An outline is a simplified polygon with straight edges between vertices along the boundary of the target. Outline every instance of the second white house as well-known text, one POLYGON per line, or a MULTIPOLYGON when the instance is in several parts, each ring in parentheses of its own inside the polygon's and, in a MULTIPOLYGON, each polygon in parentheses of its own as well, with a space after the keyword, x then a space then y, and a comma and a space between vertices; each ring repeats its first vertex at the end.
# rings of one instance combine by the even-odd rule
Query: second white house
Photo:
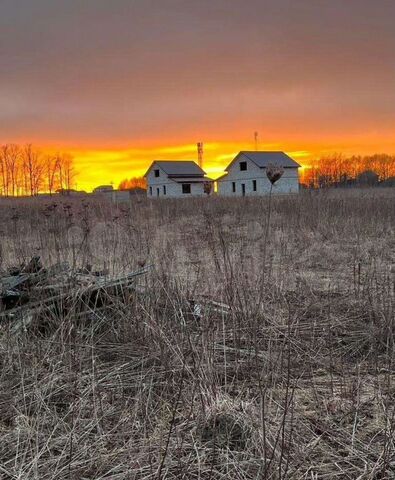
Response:
POLYGON ((270 165, 278 166, 283 168, 284 172, 281 178, 273 185, 272 189, 273 193, 284 194, 289 194, 298 193, 299 189, 299 179, 298 170, 301 166, 285 153, 280 151, 241 151, 228 166, 224 175, 217 179, 217 190, 219 195, 228 196, 262 195, 270 193, 271 184, 266 175, 266 168, 270 165))

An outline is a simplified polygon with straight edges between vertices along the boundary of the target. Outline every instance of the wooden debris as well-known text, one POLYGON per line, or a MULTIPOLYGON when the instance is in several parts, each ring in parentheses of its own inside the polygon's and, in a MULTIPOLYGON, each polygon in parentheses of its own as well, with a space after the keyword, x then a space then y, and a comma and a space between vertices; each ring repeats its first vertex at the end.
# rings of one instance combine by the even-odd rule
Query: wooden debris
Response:
POLYGON ((47 269, 43 267, 39 257, 33 257, 26 266, 12 268, 13 275, 9 275, 10 271, 0 279, 0 298, 1 302, 0 321, 12 321, 11 331, 15 332, 27 328, 39 314, 52 311, 67 313, 69 306, 79 304, 78 315, 84 312, 89 313, 101 308, 112 296, 122 298, 124 291, 132 285, 137 277, 146 273, 150 267, 142 268, 129 274, 117 277, 109 277, 108 271, 95 271, 89 266, 74 272, 67 263, 60 263, 53 265, 47 269))

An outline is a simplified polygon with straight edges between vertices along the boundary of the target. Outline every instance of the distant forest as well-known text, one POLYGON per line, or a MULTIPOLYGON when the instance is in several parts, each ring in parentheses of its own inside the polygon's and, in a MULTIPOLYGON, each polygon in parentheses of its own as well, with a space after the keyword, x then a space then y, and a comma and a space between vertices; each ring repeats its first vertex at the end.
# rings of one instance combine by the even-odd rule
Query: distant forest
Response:
POLYGON ((395 156, 384 154, 378 154, 367 156, 355 156, 347 157, 339 154, 329 156, 320 158, 311 163, 311 167, 303 169, 301 173, 301 183, 307 187, 312 188, 340 187, 351 186, 395 186, 395 156))

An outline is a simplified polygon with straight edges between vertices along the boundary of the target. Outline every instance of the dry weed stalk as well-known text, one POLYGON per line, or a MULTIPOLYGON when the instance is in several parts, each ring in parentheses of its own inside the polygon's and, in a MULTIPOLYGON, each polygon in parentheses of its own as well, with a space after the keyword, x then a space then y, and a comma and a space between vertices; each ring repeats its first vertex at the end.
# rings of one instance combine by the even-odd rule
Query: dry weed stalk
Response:
MULTIPOLYGON (((267 248, 269 237, 270 226, 272 210, 272 194, 273 186, 282 176, 284 172, 284 167, 277 165, 269 164, 266 169, 266 175, 270 182, 270 186, 268 206, 268 212, 266 218, 265 230, 263 244, 262 267, 262 271, 261 290, 263 290, 265 281, 266 271, 266 260, 267 248)), ((261 295, 260 298, 261 301, 261 295)))

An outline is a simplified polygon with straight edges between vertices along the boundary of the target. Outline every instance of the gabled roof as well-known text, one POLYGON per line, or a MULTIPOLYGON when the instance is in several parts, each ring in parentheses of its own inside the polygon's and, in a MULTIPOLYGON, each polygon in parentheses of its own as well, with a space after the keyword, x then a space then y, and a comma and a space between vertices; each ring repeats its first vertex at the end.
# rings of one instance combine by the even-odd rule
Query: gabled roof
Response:
POLYGON ((220 180, 224 178, 228 175, 228 171, 233 164, 243 155, 249 159, 260 168, 266 168, 270 164, 287 168, 298 168, 301 166, 290 157, 282 151, 240 151, 236 156, 226 168, 226 172, 215 180, 220 180))
POLYGON ((151 165, 148 170, 144 176, 147 176, 152 167, 155 165, 159 166, 169 177, 179 177, 183 176, 187 177, 196 176, 204 176, 205 173, 199 166, 196 162, 190 160, 170 161, 159 160, 155 160, 151 165))
POLYGON ((260 168, 266 168, 270 164, 277 166, 281 166, 285 168, 298 168, 301 166, 290 157, 282 151, 242 151, 236 156, 235 160, 239 155, 244 155, 248 158, 260 168))
POLYGON ((198 183, 213 182, 213 179, 206 177, 195 176, 191 177, 177 176, 176 177, 172 176, 171 179, 177 183, 198 183))

